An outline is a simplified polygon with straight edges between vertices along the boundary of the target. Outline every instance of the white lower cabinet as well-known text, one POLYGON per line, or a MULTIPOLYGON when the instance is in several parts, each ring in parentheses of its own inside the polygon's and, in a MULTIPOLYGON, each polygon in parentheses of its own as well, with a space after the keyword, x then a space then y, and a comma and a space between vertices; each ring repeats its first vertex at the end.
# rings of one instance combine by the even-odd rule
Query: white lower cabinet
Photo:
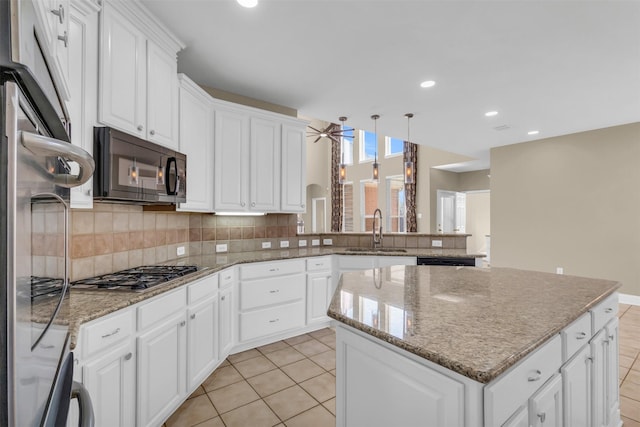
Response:
POLYGON ((137 377, 138 391, 137 395, 138 417, 138 426, 158 426, 176 409, 186 392, 186 314, 182 312, 168 319, 161 325, 140 336, 138 340, 138 368, 137 377))
POLYGON ((223 360, 229 354, 235 343, 234 341, 235 331, 235 320, 236 314, 234 292, 234 283, 224 288, 219 290, 219 337, 220 359, 223 360))
POLYGON ((562 382, 562 378, 558 373, 531 397, 529 403, 529 415, 530 425, 534 427, 563 427, 563 421, 562 382))
POLYGON ((307 274, 307 314, 306 316, 307 324, 318 322, 323 322, 328 320, 327 311, 333 293, 332 278, 330 270, 329 272, 316 272, 307 274))
POLYGON ((212 297, 188 310, 188 331, 187 344, 188 352, 187 356, 188 384, 188 389, 192 390, 198 387, 209 375, 219 363, 218 334, 218 297, 217 294, 212 297))
POLYGON ((564 419, 564 427, 582 427, 591 425, 591 376, 592 364, 591 349, 589 345, 585 345, 572 359, 561 368, 563 387, 564 419))
POLYGON ((135 426, 135 395, 136 385, 135 380, 136 365, 135 348, 133 342, 128 342, 103 356, 86 363, 83 368, 83 382, 92 400, 96 426, 114 426, 131 427, 135 426))
POLYGON ((524 405, 517 410, 501 427, 530 427, 529 420, 529 414, 528 405, 524 405))

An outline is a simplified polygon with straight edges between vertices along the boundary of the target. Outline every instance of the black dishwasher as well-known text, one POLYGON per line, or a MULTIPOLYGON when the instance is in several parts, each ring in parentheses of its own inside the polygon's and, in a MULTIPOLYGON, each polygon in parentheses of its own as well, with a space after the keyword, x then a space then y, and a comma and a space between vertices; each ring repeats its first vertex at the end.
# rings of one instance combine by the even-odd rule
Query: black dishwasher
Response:
POLYGON ((458 257, 436 256, 417 256, 417 265, 426 265, 449 266, 475 266, 475 257, 458 257))

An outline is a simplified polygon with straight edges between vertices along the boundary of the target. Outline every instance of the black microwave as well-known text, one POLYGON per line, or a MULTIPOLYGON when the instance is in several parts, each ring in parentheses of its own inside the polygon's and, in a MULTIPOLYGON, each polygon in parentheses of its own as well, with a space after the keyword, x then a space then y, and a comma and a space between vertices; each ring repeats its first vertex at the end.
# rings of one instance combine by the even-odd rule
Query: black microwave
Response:
POLYGON ((94 157, 96 164, 96 170, 94 174, 94 199, 99 200, 129 202, 150 204, 154 203, 163 204, 174 204, 186 202, 186 155, 125 133, 109 127, 94 127, 94 157))

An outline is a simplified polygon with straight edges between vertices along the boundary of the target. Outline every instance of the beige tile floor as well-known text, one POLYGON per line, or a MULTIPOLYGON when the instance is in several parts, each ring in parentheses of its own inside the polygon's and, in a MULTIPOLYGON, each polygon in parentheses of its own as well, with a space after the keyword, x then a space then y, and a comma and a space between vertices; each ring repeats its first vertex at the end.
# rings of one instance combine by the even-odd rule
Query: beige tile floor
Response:
MULTIPOLYGON (((166 427, 229 427, 294 426, 315 427, 335 426, 335 332, 329 328, 317 331, 230 356, 166 422, 166 427)), ((619 313, 620 321, 620 388, 621 410, 624 427, 640 427, 640 306, 621 305, 619 313)))

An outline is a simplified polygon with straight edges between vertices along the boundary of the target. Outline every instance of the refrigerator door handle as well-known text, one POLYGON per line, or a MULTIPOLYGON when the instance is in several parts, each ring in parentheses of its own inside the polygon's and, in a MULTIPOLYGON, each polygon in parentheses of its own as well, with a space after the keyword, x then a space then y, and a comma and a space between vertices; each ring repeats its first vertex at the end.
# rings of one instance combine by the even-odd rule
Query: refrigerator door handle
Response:
POLYGON ((91 178, 95 169, 95 164, 94 160, 90 154, 81 148, 66 142, 45 136, 24 131, 20 131, 20 140, 23 146, 37 156, 57 156, 65 160, 77 162, 79 166, 79 171, 77 175, 67 174, 54 174, 48 171, 47 172, 53 182, 62 187, 69 188, 78 186, 83 184, 91 178))
POLYGON ((78 400, 79 414, 79 427, 94 427, 95 421, 91 399, 88 392, 82 383, 74 381, 72 389, 71 398, 78 400))

